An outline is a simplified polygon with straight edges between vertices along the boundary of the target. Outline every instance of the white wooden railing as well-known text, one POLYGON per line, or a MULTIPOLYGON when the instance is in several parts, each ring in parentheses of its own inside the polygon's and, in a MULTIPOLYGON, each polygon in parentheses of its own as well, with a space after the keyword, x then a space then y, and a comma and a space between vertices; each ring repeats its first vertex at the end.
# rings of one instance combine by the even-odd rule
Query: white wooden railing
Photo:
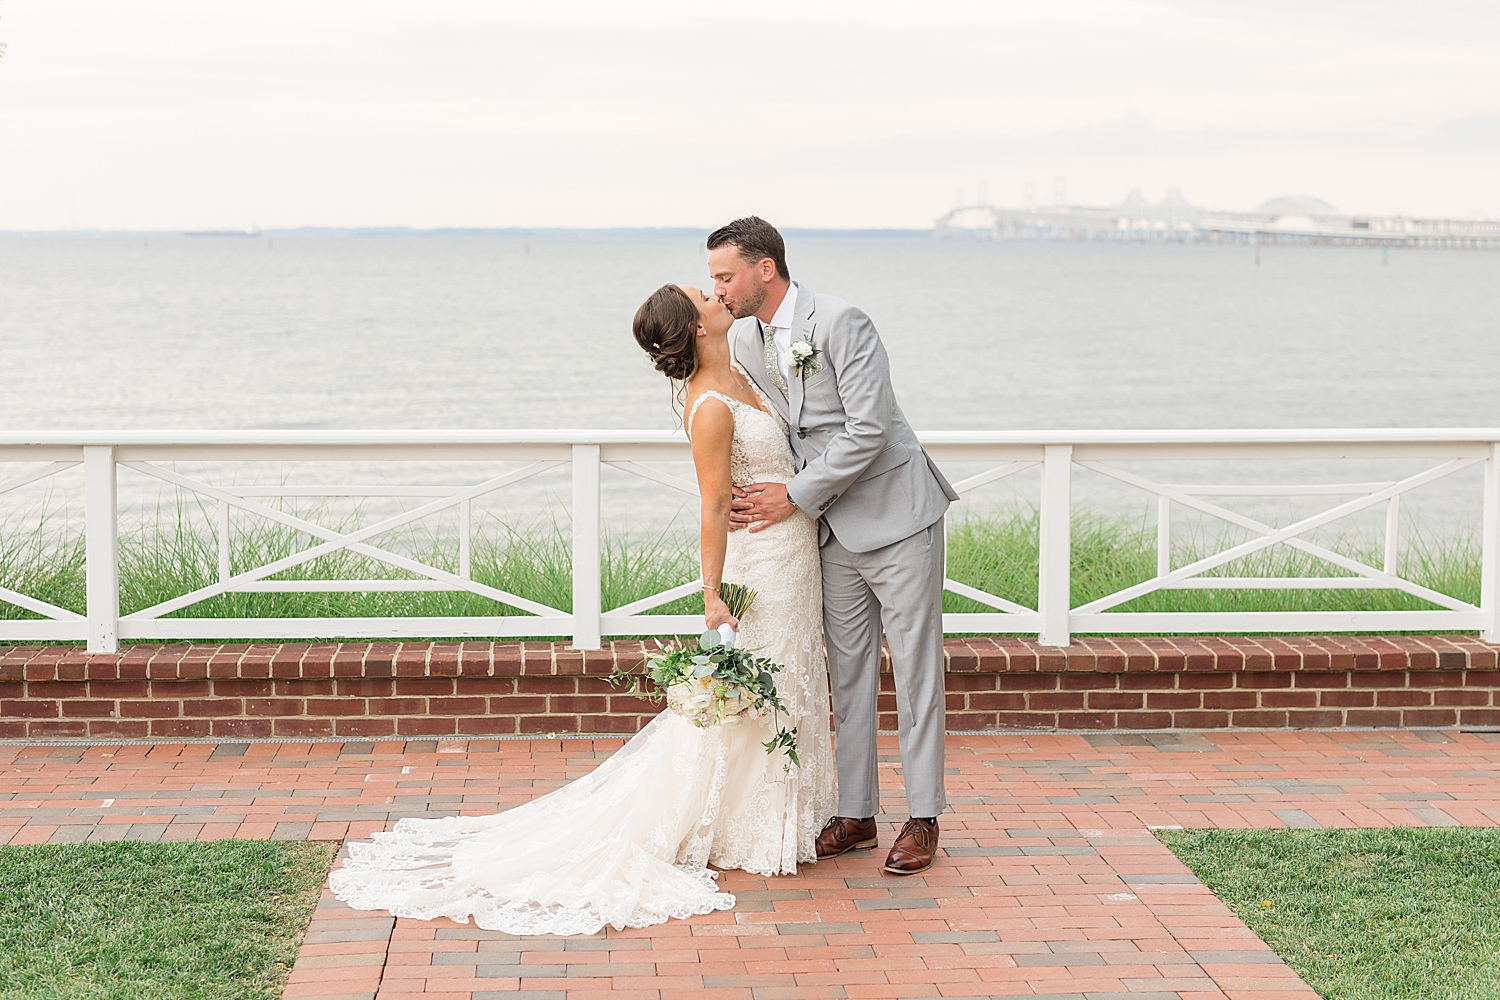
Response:
MULTIPOLYGON (((121 640, 465 636, 569 636, 577 648, 599 648, 602 636, 694 633, 701 617, 644 613, 699 589, 697 579, 619 608, 601 606, 601 466, 607 465, 680 492, 697 495, 693 482, 643 463, 688 461, 690 454, 681 435, 665 431, 151 432, 0 433, 0 495, 82 464, 86 542, 86 613, 78 613, 0 585, 0 599, 43 616, 28 620, 0 620, 0 643, 87 640, 90 651, 114 651, 121 640), (475 581, 470 571, 470 505, 480 498, 563 464, 572 464, 572 611, 564 611, 475 581), (119 612, 117 470, 122 466, 218 504, 219 579, 207 586, 123 616, 119 612), (358 592, 419 590, 467 591, 528 613, 508 616, 353 618, 172 618, 170 612, 230 592, 358 592), (176 463, 268 462, 527 462, 514 472, 459 486, 220 486, 177 472, 176 463), (417 498, 425 503, 347 533, 333 530, 261 501, 284 496, 417 498), (230 508, 257 515, 322 540, 306 549, 256 568, 230 570, 230 508), (458 572, 450 572, 374 543, 377 536, 454 507, 460 516, 458 572), (341 549, 405 570, 420 579, 358 580, 276 580, 276 574, 341 549)), ((1066 645, 1073 633, 1477 630, 1497 641, 1497 587, 1500 576, 1500 429, 1382 430, 937 432, 922 437, 936 461, 990 466, 954 484, 963 494, 1040 465, 1039 602, 1033 609, 949 579, 947 588, 994 610, 944 615, 948 632, 1036 633, 1044 644, 1066 645), (1158 498, 1157 575, 1076 608, 1070 605, 1070 530, 1074 477, 1081 468, 1158 498), (1483 467, 1481 595, 1478 606, 1402 578, 1397 570, 1400 497, 1476 464, 1483 467), (1337 612, 1142 613, 1109 610, 1162 588, 1304 589, 1336 587, 1399 590, 1436 605, 1440 610, 1337 612), (1290 459, 1422 459, 1424 469, 1393 481, 1284 485, 1176 485, 1127 470, 1118 463, 1235 462, 1290 459), (1175 568, 1171 560, 1171 511, 1174 504, 1250 532, 1251 538, 1175 568), (1310 533, 1359 511, 1385 506, 1385 553, 1381 566, 1369 565, 1312 541, 1310 533), (1246 578, 1204 574, 1280 544, 1345 571, 1345 576, 1246 578), (1324 496, 1342 501, 1279 528, 1227 508, 1214 499, 1227 496, 1324 496)))

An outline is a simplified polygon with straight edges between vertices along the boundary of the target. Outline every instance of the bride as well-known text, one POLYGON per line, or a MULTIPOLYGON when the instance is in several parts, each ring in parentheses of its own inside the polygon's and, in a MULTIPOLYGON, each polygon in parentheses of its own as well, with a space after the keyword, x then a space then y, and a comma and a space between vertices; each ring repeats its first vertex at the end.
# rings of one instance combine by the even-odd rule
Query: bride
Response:
POLYGON ((604 926, 637 927, 733 907, 734 896, 718 891, 712 866, 768 875, 795 873, 798 863, 816 861, 815 839, 835 811, 827 670, 823 652, 821 582, 815 522, 800 512, 763 530, 728 532, 732 486, 790 480, 796 471, 785 427, 732 359, 727 335, 734 318, 723 304, 691 286, 666 285, 646 299, 633 320, 634 337, 664 375, 684 383, 684 413, 701 495, 701 567, 708 629, 727 623, 738 631, 738 645, 783 665, 775 686, 791 717, 779 723, 795 730, 799 767, 763 747, 774 736, 775 718, 744 717, 741 725, 698 728, 668 709, 592 772, 544 796, 497 815, 403 820, 371 842, 352 842, 344 865, 329 876, 332 891, 351 906, 420 919, 444 917, 514 934, 594 934, 604 926), (758 595, 737 621, 718 596, 718 583, 742 583, 758 595))

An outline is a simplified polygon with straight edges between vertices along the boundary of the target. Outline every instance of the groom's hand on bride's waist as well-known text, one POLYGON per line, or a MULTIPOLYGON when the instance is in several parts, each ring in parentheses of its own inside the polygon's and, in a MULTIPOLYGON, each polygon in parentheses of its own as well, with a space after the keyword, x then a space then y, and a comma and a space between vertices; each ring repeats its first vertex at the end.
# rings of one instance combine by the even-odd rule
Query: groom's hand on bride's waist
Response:
POLYGON ((786 519, 796 511, 797 507, 788 500, 785 483, 752 483, 744 488, 734 487, 730 518, 730 531, 748 528, 753 533, 786 519))

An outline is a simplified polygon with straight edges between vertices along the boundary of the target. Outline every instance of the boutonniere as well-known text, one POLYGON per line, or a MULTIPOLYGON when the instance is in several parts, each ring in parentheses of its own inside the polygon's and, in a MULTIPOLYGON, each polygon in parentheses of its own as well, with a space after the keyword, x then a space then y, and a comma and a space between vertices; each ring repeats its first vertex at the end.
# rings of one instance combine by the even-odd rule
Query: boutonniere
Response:
POLYGON ((792 344, 789 350, 789 358, 790 366, 794 374, 801 378, 805 378, 822 370, 821 364, 815 360, 817 355, 821 353, 807 337, 792 344))

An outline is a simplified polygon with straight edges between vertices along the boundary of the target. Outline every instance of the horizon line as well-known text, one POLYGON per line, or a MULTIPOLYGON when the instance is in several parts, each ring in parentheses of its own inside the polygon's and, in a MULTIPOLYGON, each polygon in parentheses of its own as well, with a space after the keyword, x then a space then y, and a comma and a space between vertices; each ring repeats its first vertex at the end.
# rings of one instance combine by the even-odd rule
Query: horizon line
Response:
MULTIPOLYGON (((496 227, 379 225, 365 226, 303 225, 294 227, 198 229, 168 228, 136 229, 108 229, 87 227, 63 229, 0 229, 0 237, 164 237, 241 238, 334 235, 447 236, 564 236, 578 234, 629 236, 641 235, 706 237, 713 229, 709 227, 670 226, 608 226, 604 227, 568 226, 510 226, 496 227)), ((931 235, 936 227, 923 228, 869 227, 782 227, 780 232, 802 236, 833 235, 871 235, 902 236, 931 235)))

